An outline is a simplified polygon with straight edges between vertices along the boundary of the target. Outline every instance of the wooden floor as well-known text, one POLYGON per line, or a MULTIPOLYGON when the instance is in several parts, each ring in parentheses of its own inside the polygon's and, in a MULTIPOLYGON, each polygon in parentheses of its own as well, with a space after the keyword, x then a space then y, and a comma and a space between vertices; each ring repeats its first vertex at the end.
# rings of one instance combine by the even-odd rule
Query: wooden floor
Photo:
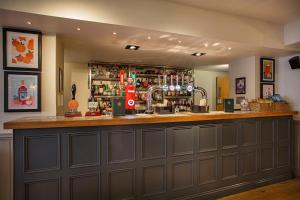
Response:
POLYGON ((300 178, 296 179, 290 180, 267 186, 262 187, 248 191, 233 195, 221 198, 220 200, 300 200, 300 178))

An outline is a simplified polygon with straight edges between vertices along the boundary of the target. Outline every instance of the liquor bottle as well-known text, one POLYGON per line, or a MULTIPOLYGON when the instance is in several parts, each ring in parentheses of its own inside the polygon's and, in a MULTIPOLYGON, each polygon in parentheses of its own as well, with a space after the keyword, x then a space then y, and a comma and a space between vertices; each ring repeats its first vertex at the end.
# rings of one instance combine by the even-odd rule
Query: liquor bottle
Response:
POLYGON ((24 80, 21 80, 21 84, 19 88, 18 89, 18 98, 19 102, 21 105, 25 105, 26 104, 27 94, 28 89, 27 88, 24 84, 24 80))
POLYGON ((117 96, 121 96, 121 85, 119 83, 116 87, 116 94, 117 96))
POLYGON ((101 81, 100 83, 99 88, 98 92, 99 90, 99 95, 103 95, 103 85, 101 81))

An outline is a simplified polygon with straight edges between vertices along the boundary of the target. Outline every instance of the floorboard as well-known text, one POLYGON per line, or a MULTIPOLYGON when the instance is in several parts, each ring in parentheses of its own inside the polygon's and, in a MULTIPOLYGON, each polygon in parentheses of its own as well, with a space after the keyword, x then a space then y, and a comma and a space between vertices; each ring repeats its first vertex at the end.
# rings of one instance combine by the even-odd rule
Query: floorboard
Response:
POLYGON ((258 188, 244 192, 233 195, 227 196, 220 199, 218 200, 246 200, 244 199, 251 200, 300 200, 300 178, 296 179, 294 179, 274 184, 258 188))

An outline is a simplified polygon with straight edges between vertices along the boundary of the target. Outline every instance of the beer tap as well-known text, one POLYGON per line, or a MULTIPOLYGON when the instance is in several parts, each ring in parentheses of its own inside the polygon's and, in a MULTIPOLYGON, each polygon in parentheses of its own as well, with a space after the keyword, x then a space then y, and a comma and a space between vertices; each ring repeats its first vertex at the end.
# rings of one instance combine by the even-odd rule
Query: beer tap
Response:
POLYGON ((175 86, 173 84, 173 75, 171 75, 171 82, 169 87, 170 91, 174 91, 175 90, 175 86))
POLYGON ((166 92, 167 92, 169 88, 167 84, 167 75, 164 75, 163 79, 164 77, 163 81, 164 79, 164 85, 162 87, 163 91, 166 92))
POLYGON ((156 91, 164 91, 164 92, 168 91, 169 87, 168 87, 166 79, 168 77, 165 75, 163 76, 164 80, 163 86, 161 86, 160 81, 161 83, 160 78, 160 74, 158 77, 159 81, 159 85, 157 86, 152 86, 148 88, 147 95, 147 108, 145 112, 147 114, 153 114, 154 112, 152 105, 152 94, 156 91))
POLYGON ((180 76, 176 75, 176 84, 175 88, 178 92, 179 91, 181 90, 181 86, 179 84, 179 77, 180 76))

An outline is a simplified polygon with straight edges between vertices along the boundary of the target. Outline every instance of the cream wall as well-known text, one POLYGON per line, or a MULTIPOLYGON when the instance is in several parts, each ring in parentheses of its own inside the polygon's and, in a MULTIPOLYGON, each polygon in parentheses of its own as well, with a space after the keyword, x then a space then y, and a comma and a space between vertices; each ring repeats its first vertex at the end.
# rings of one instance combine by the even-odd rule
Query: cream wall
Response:
MULTIPOLYGON (((59 69, 61 69, 64 73, 64 47, 62 42, 60 38, 58 36, 56 39, 56 115, 64 115, 64 93, 63 91, 59 91, 59 69)), ((61 74, 63 75, 65 73, 61 74)))
POLYGON ((41 98, 42 102, 41 106, 42 112, 36 113, 37 112, 17 113, 4 113, 4 80, 2 42, 2 29, 0 26, 0 164, 0 200, 12 200, 13 196, 12 195, 13 192, 12 187, 13 183, 12 174, 13 159, 12 152, 12 130, 3 130, 3 122, 11 120, 28 116, 40 116, 44 115, 49 116, 56 116, 56 103, 55 99, 56 95, 56 86, 55 82, 56 78, 56 59, 57 55, 56 48, 57 43, 56 39, 56 35, 51 35, 47 34, 43 35, 42 40, 42 61, 41 84, 42 96, 41 98))
POLYGON ((65 86, 64 90, 64 97, 65 95, 64 104, 65 110, 67 110, 67 105, 72 96, 71 91, 71 86, 74 82, 76 85, 76 90, 77 88, 76 95, 76 100, 78 101, 79 105, 79 106, 78 110, 82 112, 83 116, 88 109, 88 100, 89 96, 88 83, 88 78, 89 70, 87 64, 79 63, 65 63, 64 65, 65 69, 64 78, 64 82, 65 86))
MULTIPOLYGON (((210 106, 210 110, 216 110, 216 80, 217 76, 228 76, 228 72, 224 72, 208 71, 204 71, 200 69, 195 68, 194 70, 195 80, 195 85, 202 87, 207 90, 208 96, 208 105, 210 106)), ((196 94, 195 97, 195 102, 199 102, 201 96, 200 94, 196 94)))
MULTIPOLYGON (((297 55, 290 55, 291 56, 282 57, 278 58, 277 70, 278 72, 278 93, 287 100, 290 104, 293 110, 295 110, 300 111, 300 94, 299 90, 300 82, 300 69, 298 69, 292 70, 288 62, 288 60, 292 57, 297 55)), ((299 115, 295 118, 300 121, 300 115, 299 115)), ((298 54, 299 57, 300 55, 300 54, 298 54)))
POLYGON ((0 8, 45 15, 84 20, 96 22, 129 26, 156 30, 187 35, 214 38, 217 40, 223 40, 239 42, 268 47, 286 48, 283 44, 283 25, 275 23, 266 22, 259 20, 217 12, 173 3, 167 1, 149 0, 88 0, 82 1, 76 0, 72 1, 66 0, 55 1, 37 0, 0 0, 0 8))
POLYGON ((0 84, 0 133, 11 133, 11 130, 3 130, 3 122, 11 120, 18 118, 29 116, 38 116, 42 115, 51 116, 56 116, 56 103, 55 99, 56 95, 56 86, 55 82, 56 72, 56 35, 43 35, 42 40, 42 61, 41 84, 41 88, 42 92, 41 101, 42 102, 41 107, 42 112, 36 112, 14 113, 4 113, 4 77, 3 64, 2 32, 2 28, 0 28, 0 84))
POLYGON ((230 97, 235 99, 235 108, 239 108, 239 105, 236 104, 236 97, 240 96, 244 96, 245 98, 249 100, 254 99, 259 97, 259 63, 258 58, 254 56, 249 56, 251 57, 241 58, 243 59, 238 59, 230 63, 229 64, 229 74, 230 80, 229 78, 230 86, 230 97), (236 95, 235 92, 235 78, 246 77, 246 94, 244 95, 236 95))

